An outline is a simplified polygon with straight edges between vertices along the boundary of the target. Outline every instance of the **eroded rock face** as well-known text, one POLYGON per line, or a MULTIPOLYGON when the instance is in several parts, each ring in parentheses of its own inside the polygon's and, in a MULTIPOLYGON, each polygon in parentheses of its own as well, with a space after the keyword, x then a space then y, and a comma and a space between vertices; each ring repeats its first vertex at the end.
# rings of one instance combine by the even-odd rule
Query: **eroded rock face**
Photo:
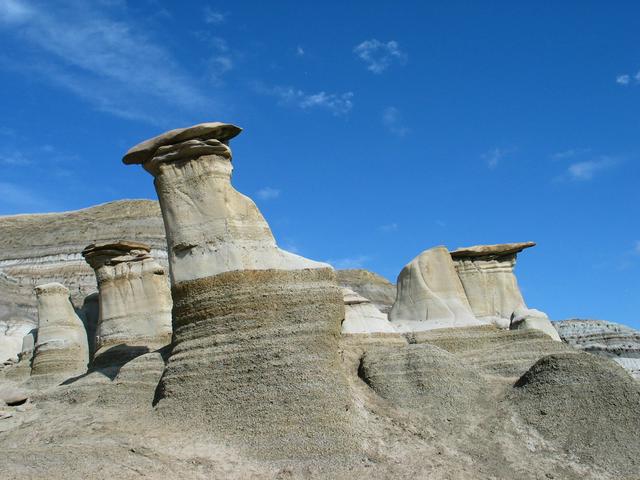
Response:
POLYGON ((82 309, 85 297, 97 291, 94 272, 84 260, 81 253, 84 247, 90 243, 111 242, 126 238, 151 245, 151 253, 162 266, 167 267, 166 252, 166 243, 163 224, 158 202, 149 200, 122 200, 71 212, 6 216, 0 218, 0 330, 0 362, 19 353, 22 334, 37 326, 37 313, 36 298, 32 291, 37 285, 56 282, 69 287, 72 302, 77 309, 82 309), (9 339, 2 337, 3 330, 10 332, 9 339), (5 350, 3 346, 9 343, 12 347, 5 350), (4 359, 3 350, 8 352, 4 359))
POLYGON ((63 379, 86 373, 89 359, 88 343, 83 323, 76 314, 69 298, 69 289, 58 283, 50 283, 36 287, 35 291, 38 304, 38 327, 37 340, 33 356, 31 376, 45 375, 58 376, 63 379))
POLYGON ((397 295, 396 300, 389 314, 389 319, 400 331, 416 331, 440 328, 469 326, 480 325, 484 323, 475 318, 470 306, 448 250, 441 246, 424 251, 403 268, 398 277, 397 284, 397 295))
POLYGON ((397 329, 387 320, 387 315, 378 310, 372 302, 368 299, 347 288, 342 288, 345 308, 345 318, 342 324, 342 334, 366 334, 389 333, 395 333, 397 329))
POLYGON ((509 328, 510 315, 518 308, 526 306, 513 272, 517 254, 524 249, 535 246, 535 242, 516 243, 489 245, 483 245, 461 248, 451 252, 451 255, 473 313, 477 318, 489 321, 501 328, 509 328))
POLYGON ((171 354, 157 392, 158 412, 168 418, 216 433, 253 456, 266 459, 311 458, 349 455, 355 442, 349 420, 350 398, 338 354, 338 340, 344 312, 343 298, 335 280, 335 273, 328 265, 306 259, 279 249, 266 222, 253 202, 231 186, 231 152, 226 142, 241 130, 229 124, 211 123, 170 132, 133 148, 124 158, 124 163, 141 163, 154 177, 166 228, 174 305, 174 334, 171 354))
POLYGON ((94 364, 108 363, 112 357, 131 357, 159 349, 170 343, 172 331, 171 320, 172 301, 165 269, 154 260, 150 253, 150 246, 141 243, 121 241, 116 243, 105 243, 88 245, 82 252, 88 264, 94 269, 99 289, 99 319, 95 334, 95 349, 94 364))
POLYGON ((395 301, 396 295, 396 286, 383 277, 373 272, 362 269, 344 269, 340 270, 336 270, 336 274, 338 283, 341 287, 345 287, 370 300, 377 309, 386 314, 389 312, 395 301))
POLYGON ((623 367, 635 378, 640 380, 640 331, 617 323, 599 320, 570 319, 553 323, 562 340, 575 348, 594 354, 609 358, 615 361, 623 367))
POLYGON ((510 329, 515 330, 523 329, 524 330, 537 330, 546 334, 556 341, 562 341, 558 333, 545 313, 535 309, 529 309, 521 307, 513 312, 510 324, 510 329))

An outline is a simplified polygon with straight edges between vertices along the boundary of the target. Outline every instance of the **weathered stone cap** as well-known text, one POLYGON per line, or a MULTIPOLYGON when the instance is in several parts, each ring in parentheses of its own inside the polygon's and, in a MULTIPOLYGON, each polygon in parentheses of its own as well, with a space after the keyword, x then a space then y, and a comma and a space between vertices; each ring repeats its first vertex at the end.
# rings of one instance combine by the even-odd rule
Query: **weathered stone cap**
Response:
POLYGON ((453 259, 462 258, 467 258, 487 256, 505 255, 519 252, 527 248, 533 247, 537 243, 529 241, 530 242, 523 242, 487 245, 479 245, 459 248, 450 252, 453 259))
POLYGON ((160 147, 174 144, 194 139, 208 140, 209 139, 215 139, 225 143, 232 138, 238 135, 242 130, 241 128, 231 124, 216 122, 208 122, 195 125, 190 127, 171 130, 160 135, 147 140, 131 148, 125 155, 122 160, 124 164, 142 164, 153 156, 156 150, 160 147))
POLYGON ((52 282, 35 286, 34 290, 37 295, 50 294, 61 294, 67 296, 70 294, 68 288, 61 284, 56 282, 52 282))
POLYGON ((116 251, 121 253, 125 253, 134 250, 142 250, 150 253, 151 247, 148 245, 143 243, 131 241, 119 241, 117 242, 110 242, 94 243, 87 246, 83 249, 82 254, 85 257, 92 254, 92 253, 108 251, 116 251))
POLYGON ((151 248, 148 244, 130 241, 119 241, 117 242, 107 242, 91 244, 83 249, 82 254, 88 264, 94 269, 106 264, 114 264, 129 261, 140 261, 150 257, 151 248))

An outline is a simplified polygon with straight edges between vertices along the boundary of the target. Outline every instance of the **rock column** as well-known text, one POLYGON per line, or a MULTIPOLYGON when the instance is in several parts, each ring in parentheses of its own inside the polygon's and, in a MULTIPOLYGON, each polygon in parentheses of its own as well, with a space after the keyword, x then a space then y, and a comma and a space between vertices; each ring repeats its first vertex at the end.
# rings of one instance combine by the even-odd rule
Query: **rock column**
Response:
POLYGON ((170 358, 158 390, 158 412, 183 422, 189 421, 262 459, 313 458, 339 457, 353 451, 354 437, 350 422, 351 403, 346 380, 339 365, 338 342, 344 311, 343 299, 332 267, 278 249, 267 223, 252 200, 236 191, 231 184, 232 163, 228 141, 241 130, 229 124, 209 123, 172 131, 143 143, 129 151, 122 161, 140 164, 154 176, 166 229, 172 282, 174 333, 170 358))
POLYGON ((86 261, 95 271, 99 293, 99 318, 95 333, 95 346, 94 365, 99 367, 115 363, 122 363, 136 356, 164 347, 170 343, 172 334, 171 317, 172 302, 165 269, 157 263, 150 254, 150 247, 145 244, 127 241, 114 243, 91 244, 82 251, 86 261))
POLYGON ((87 338, 83 323, 77 315, 69 299, 69 289, 58 283, 50 283, 35 287, 38 310, 38 328, 31 372, 32 376, 51 375, 64 379, 83 374, 87 371, 87 366, 89 359, 87 338))

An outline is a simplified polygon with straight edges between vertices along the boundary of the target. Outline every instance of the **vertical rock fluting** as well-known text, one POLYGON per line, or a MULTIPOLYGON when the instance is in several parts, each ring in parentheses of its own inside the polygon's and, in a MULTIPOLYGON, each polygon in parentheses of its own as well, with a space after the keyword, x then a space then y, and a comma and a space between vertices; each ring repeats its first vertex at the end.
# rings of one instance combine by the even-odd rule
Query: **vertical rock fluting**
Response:
POLYGON ((58 283, 50 283, 35 287, 38 310, 38 324, 37 339, 33 356, 31 376, 51 375, 62 379, 80 375, 86 372, 89 359, 87 336, 83 323, 76 314, 69 298, 69 289, 58 283))
POLYGON ((171 318, 172 301, 165 270, 150 256, 150 247, 144 244, 126 241, 115 243, 91 244, 82 251, 86 261, 95 271, 99 293, 99 319, 95 334, 95 346, 94 365, 99 367, 115 363, 122 363, 138 355, 159 349, 170 343, 172 331, 171 318))
POLYGON ((526 306, 513 271, 516 261, 517 254, 524 249, 535 246, 535 242, 516 243, 489 245, 481 245, 457 249, 451 252, 451 256, 474 315, 478 318, 490 321, 500 328, 509 328, 509 323, 512 313, 520 307, 526 306))
POLYGON ((350 422, 351 403, 346 380, 340 366, 338 342, 344 311, 343 299, 332 268, 279 249, 265 220, 252 200, 236 191, 231 184, 231 152, 226 143, 241 130, 229 124, 210 123, 169 132, 132 148, 123 159, 126 164, 139 163, 154 176, 166 229, 172 285, 174 333, 170 357, 156 396, 159 413, 183 422, 190 422, 259 458, 275 460, 324 458, 348 455, 354 450, 354 437, 350 422))
POLYGON ((423 252, 403 268, 398 277, 397 284, 397 295, 396 300, 389 314, 389 320, 401 331, 417 331, 441 328, 472 326, 480 325, 484 323, 475 318, 473 314, 462 285, 454 267, 449 251, 444 246, 432 248, 423 252))

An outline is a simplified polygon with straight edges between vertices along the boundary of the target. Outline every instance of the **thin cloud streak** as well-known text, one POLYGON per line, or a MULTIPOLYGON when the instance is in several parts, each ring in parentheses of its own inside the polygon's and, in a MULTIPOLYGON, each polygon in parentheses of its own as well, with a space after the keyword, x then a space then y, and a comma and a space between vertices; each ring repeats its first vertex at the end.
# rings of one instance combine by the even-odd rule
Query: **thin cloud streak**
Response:
POLYGON ((332 93, 327 93, 323 91, 316 93, 309 94, 302 90, 289 86, 281 86, 267 87, 257 83, 253 88, 259 93, 277 98, 281 105, 292 106, 303 110, 318 109, 326 110, 336 116, 347 115, 353 107, 353 92, 348 92, 340 94, 332 93))
POLYGON ((386 70, 394 63, 401 64, 405 64, 408 58, 407 54, 402 51, 397 41, 392 40, 385 43, 375 39, 366 40, 354 47, 353 51, 367 66, 368 70, 375 74, 380 74, 386 70))

